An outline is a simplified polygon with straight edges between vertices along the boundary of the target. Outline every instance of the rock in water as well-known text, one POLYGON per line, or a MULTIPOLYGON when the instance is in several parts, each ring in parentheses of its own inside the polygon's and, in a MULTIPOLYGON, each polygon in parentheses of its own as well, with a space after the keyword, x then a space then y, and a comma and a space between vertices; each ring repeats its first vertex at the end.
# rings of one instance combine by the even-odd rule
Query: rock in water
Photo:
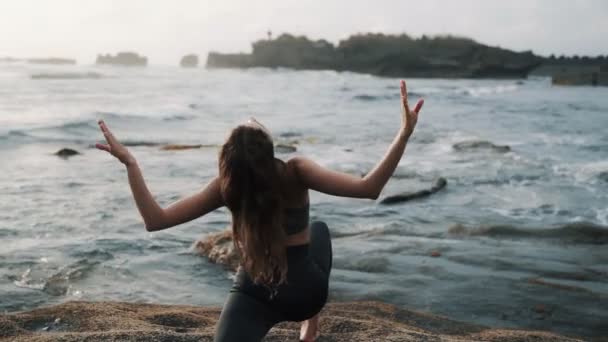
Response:
POLYGON ((192 145, 182 144, 169 144, 161 147, 161 150, 169 151, 194 149, 199 149, 203 147, 203 145, 201 144, 192 145))
POLYGON ((489 150, 501 153, 505 153, 511 150, 510 146, 506 145, 496 145, 491 142, 482 140, 472 140, 470 141, 465 141, 454 144, 453 148, 458 151, 483 150, 489 150))
POLYGON ((297 151, 297 149, 295 146, 283 144, 277 144, 275 147, 275 152, 280 153, 292 153, 297 151))
POLYGON ((391 204, 400 203, 429 196, 434 193, 435 193, 444 188, 447 184, 447 179, 441 177, 436 180, 434 184, 430 189, 426 189, 414 192, 407 192, 399 194, 386 197, 380 201, 380 204, 391 204))
POLYGON ((207 235, 194 243, 192 249, 202 256, 207 257, 211 262, 220 264, 232 270, 236 271, 239 265, 240 259, 234 247, 231 228, 220 232, 207 235))
POLYGON ((68 148, 63 148, 61 149, 55 153, 54 154, 58 156, 63 158, 67 158, 75 155, 79 155, 80 154, 78 151, 68 148))
POLYGON ((198 56, 194 54, 190 54, 190 55, 183 56, 180 62, 180 66, 183 67, 188 67, 193 68, 198 66, 199 61, 198 56))

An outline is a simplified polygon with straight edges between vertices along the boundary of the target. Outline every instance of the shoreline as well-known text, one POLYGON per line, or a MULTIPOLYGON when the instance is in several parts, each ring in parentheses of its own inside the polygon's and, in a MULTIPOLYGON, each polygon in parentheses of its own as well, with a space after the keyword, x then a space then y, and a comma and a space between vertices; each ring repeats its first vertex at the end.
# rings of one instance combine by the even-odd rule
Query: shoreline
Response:
MULTIPOLYGON (((216 323, 222 307, 210 306, 168 305, 104 301, 100 302, 71 301, 65 303, 17 313, 0 315, 0 341, 123 341, 212 341, 216 323)), ((582 341, 577 337, 569 337, 549 332, 541 331, 495 328, 452 320, 441 316, 398 308, 394 305, 373 301, 329 302, 321 313, 321 336, 323 341, 420 341, 437 340, 460 341, 480 340, 487 341, 582 341)), ((264 341, 297 340, 300 324, 293 322, 283 322, 272 328, 264 341)))

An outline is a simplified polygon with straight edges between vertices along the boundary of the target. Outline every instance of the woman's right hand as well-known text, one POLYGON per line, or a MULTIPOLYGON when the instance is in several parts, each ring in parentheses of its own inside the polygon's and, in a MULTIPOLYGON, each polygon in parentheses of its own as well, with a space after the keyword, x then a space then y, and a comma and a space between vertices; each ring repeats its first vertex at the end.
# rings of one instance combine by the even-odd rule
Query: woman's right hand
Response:
POLYGON ((134 164, 136 162, 134 158, 126 147, 121 144, 113 135, 103 120, 99 120, 98 123, 107 143, 107 144, 96 143, 96 148, 107 152, 116 157, 119 161, 127 166, 134 164))
POLYGON ((418 100, 413 110, 409 108, 407 91, 406 84, 403 79, 400 84, 401 91, 402 111, 402 127, 407 138, 409 138, 413 132, 418 120, 418 114, 422 107, 424 103, 423 99, 418 100))

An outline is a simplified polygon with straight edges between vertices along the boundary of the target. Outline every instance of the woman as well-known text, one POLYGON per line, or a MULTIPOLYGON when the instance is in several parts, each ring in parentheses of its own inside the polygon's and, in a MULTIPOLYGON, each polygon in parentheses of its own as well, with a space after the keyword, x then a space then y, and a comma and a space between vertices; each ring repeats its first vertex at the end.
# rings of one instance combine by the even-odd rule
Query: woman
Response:
POLYGON ((376 199, 399 163, 409 138, 414 130, 423 101, 419 100, 413 110, 409 108, 405 81, 401 81, 402 124, 387 153, 371 172, 362 178, 326 169, 304 157, 293 157, 285 163, 274 157, 272 137, 266 128, 254 119, 234 129, 221 149, 219 157, 219 175, 213 179, 198 193, 180 200, 162 209, 150 193, 135 159, 113 135, 103 121, 98 122, 108 144, 96 144, 97 148, 109 152, 126 166, 133 196, 148 231, 158 231, 198 218, 222 206, 227 206, 231 212, 234 245, 241 258, 241 264, 233 286, 223 308, 216 330, 215 341, 260 341, 272 326, 281 321, 302 321, 300 340, 313 342, 319 335, 319 313, 326 302, 332 258, 331 244, 327 226, 322 222, 308 223, 309 189, 339 196, 376 199))

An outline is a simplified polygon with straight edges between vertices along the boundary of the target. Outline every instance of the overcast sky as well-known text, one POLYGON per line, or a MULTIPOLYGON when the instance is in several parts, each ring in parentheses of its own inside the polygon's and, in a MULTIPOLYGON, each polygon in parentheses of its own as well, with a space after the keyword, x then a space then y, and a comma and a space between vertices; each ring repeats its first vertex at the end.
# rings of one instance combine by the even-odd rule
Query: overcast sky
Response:
POLYGON ((269 28, 275 35, 283 32, 306 35, 315 39, 325 38, 335 43, 357 32, 407 33, 417 37, 423 34, 453 34, 467 36, 485 44, 517 50, 532 50, 538 54, 547 55, 551 54, 608 55, 608 0, 423 0, 414 1, 404 0, 173 0, 0 0, 0 56, 29 57, 54 56, 76 58, 82 64, 92 64, 97 53, 115 53, 122 50, 132 50, 148 56, 151 64, 176 64, 181 56, 191 52, 204 56, 211 50, 225 52, 250 51, 250 42, 265 37, 269 28))

